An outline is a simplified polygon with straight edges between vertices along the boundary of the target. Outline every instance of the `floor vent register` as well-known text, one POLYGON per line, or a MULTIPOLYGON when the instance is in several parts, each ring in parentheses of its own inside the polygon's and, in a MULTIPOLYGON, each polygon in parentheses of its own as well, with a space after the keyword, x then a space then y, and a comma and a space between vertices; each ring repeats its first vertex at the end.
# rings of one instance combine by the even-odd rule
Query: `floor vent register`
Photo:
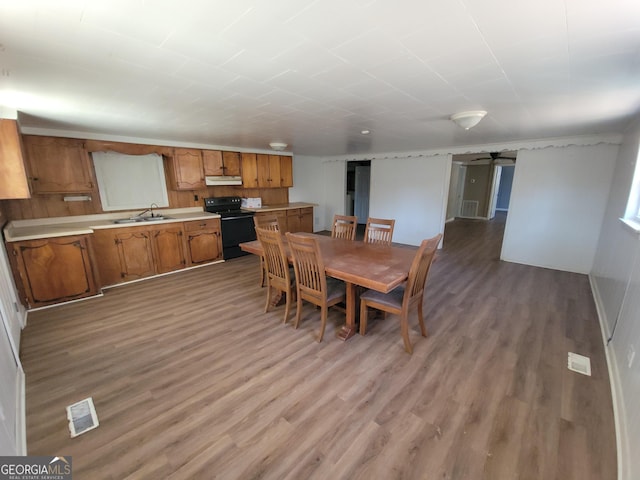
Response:
POLYGON ((569 370, 579 373, 584 375, 591 376, 591 369, 590 358, 569 351, 568 356, 568 366, 569 370))
POLYGON ((69 427, 72 439, 73 438, 99 426, 99 424, 92 398, 90 397, 66 407, 67 413, 67 417, 69 421, 69 427))

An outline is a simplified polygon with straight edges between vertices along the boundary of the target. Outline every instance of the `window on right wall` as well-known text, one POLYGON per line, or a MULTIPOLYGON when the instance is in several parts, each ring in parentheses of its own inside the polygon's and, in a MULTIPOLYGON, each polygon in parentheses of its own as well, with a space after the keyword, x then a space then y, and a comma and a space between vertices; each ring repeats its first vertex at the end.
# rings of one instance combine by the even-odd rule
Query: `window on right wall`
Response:
POLYGON ((640 231, 640 143, 636 154, 636 159, 633 178, 628 199, 627 205, 624 216, 622 220, 636 230, 640 231))

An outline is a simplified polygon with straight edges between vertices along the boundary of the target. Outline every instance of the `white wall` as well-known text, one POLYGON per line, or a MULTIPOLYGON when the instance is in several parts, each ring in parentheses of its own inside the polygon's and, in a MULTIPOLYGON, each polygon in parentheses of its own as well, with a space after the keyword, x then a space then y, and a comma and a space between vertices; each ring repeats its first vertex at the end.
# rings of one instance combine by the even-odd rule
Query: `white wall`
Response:
POLYGON ((320 157, 296 156, 293 163, 294 181, 294 187, 289 190, 289 202, 310 202, 318 205, 314 208, 314 231, 330 230, 334 214, 344 214, 346 189, 346 161, 326 159, 320 157))
MULTIPOLYGON (((394 241, 412 245, 419 245, 421 241, 443 231, 444 227, 451 161, 449 155, 427 156, 371 160, 371 185, 369 215, 375 217, 396 219, 394 234, 394 241)), ((299 156, 294 158, 294 186, 289 193, 290 201, 307 201, 316 203, 314 231, 330 230, 333 214, 345 214, 346 176, 346 160, 299 156)))
POLYGON ((609 363, 616 415, 620 465, 619 480, 634 480, 640 478, 640 462, 635 458, 636 452, 640 452, 640 245, 640 236, 618 220, 624 213, 638 156, 638 145, 640 141, 640 116, 626 134, 618 155, 608 202, 598 245, 596 259, 591 278, 595 298, 606 335, 610 336, 617 321, 613 337, 606 350, 609 363), (636 357, 631 368, 628 363, 629 347, 635 348, 636 357))
POLYGON ((377 159, 372 161, 370 206, 369 216, 380 218, 392 218, 396 220, 394 231, 394 242, 412 245, 419 245, 421 241, 444 231, 444 225, 448 193, 451 162, 449 154, 425 157, 377 159))
POLYGON ((601 226, 605 210, 618 149, 617 145, 600 145, 590 146, 573 146, 519 151, 515 172, 510 208, 505 233, 501 258, 507 261, 585 274, 592 270, 601 226))

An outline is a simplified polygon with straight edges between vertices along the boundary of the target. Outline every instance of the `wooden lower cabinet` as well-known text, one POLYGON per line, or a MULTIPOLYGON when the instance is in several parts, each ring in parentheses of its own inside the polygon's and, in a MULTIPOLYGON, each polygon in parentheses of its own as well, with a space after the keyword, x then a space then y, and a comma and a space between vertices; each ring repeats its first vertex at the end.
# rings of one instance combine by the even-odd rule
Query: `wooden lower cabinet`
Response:
POLYGON ((179 223, 175 222, 151 226, 124 227, 95 230, 94 243, 98 268, 104 286, 120 283, 178 270, 186 267, 204 264, 222 259, 222 244, 220 230, 220 220, 216 218, 190 221, 179 223))
POLYGON ((25 295, 27 305, 32 308, 68 301, 97 294, 99 290, 92 262, 91 246, 87 235, 80 235, 14 242, 9 242, 7 245, 12 257, 12 264, 20 281, 19 290, 25 295))
POLYGON ((186 264, 183 227, 181 223, 171 223, 152 227, 146 226, 96 230, 94 234, 94 243, 98 268, 104 286, 135 280, 184 268, 186 264))
POLYGON ((313 207, 308 207, 304 208, 294 209, 287 210, 287 226, 289 232, 304 232, 313 233, 313 207))
POLYGON ((120 281, 127 281, 134 280, 150 276, 155 274, 153 255, 149 230, 142 228, 129 228, 116 230, 114 242, 116 246, 120 276, 120 281))
POLYGON ((222 248, 221 227, 219 219, 210 219, 184 222, 185 238, 188 265, 193 266, 215 261, 222 260, 222 248))
POLYGON ((159 274, 177 270, 186 267, 186 261, 183 237, 183 228, 182 224, 176 223, 172 223, 161 226, 155 228, 150 231, 151 243, 155 265, 155 272, 159 274))
POLYGON ((304 232, 313 233, 313 207, 305 207, 303 208, 298 208, 274 210, 263 212, 257 212, 256 217, 277 217, 281 230, 287 232, 304 232))

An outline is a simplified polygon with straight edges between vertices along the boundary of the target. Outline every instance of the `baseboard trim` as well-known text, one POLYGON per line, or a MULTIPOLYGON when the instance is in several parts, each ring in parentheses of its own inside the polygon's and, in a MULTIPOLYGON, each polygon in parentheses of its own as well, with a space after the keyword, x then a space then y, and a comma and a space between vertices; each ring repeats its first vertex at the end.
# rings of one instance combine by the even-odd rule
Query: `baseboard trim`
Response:
POLYGON ((629 452, 627 438, 626 424, 624 420, 626 417, 626 410, 624 406, 618 367, 615 355, 612 349, 612 344, 607 345, 610 334, 602 301, 597 285, 593 276, 589 273, 588 277, 598 317, 603 341, 609 376, 613 408, 616 437, 617 467, 617 476, 618 480, 627 480, 629 470, 628 466, 629 452))
POLYGON ((16 401, 18 404, 16 410, 16 449, 19 456, 27 456, 27 450, 26 419, 26 396, 25 375, 20 365, 19 370, 19 383, 16 401))

